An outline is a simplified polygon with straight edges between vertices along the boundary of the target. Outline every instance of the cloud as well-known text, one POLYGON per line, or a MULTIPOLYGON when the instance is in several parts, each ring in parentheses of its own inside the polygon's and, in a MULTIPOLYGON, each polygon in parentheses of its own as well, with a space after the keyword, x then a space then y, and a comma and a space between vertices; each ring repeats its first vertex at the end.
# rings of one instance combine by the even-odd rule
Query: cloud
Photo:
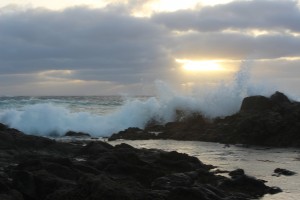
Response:
MULTIPOLYGON (((159 12, 147 17, 137 17, 131 14, 140 9, 148 9, 148 5, 156 0, 142 1, 128 1, 115 1, 102 8, 74 7, 61 10, 49 10, 42 8, 24 8, 12 7, 0 8, 0 93, 29 94, 75 94, 77 90, 79 94, 109 94, 127 91, 133 91, 137 93, 144 88, 147 93, 151 90, 153 81, 158 79, 167 80, 178 84, 191 81, 191 76, 182 75, 179 64, 175 62, 175 58, 201 60, 215 59, 239 61, 245 59, 258 60, 269 59, 268 64, 256 66, 266 76, 273 77, 289 77, 294 80, 293 76, 287 76, 297 73, 297 69, 288 65, 296 66, 294 61, 278 62, 278 58, 287 57, 300 57, 299 47, 300 43, 300 13, 296 1, 264 0, 240 1, 212 6, 206 6, 172 12, 159 12), (276 72, 271 70, 272 66, 276 66, 276 72)), ((204 77, 205 82, 210 77, 204 77)))
POLYGON ((170 13, 159 13, 153 16, 153 20, 164 25, 170 29, 179 30, 195 30, 203 32, 219 31, 229 29, 257 29, 283 31, 287 30, 300 33, 300 12, 297 1, 289 0, 285 1, 281 0, 253 0, 251 1, 234 1, 231 3, 225 4, 221 4, 214 6, 206 6, 201 9, 181 10, 170 13))
POLYGON ((164 48, 164 44, 168 43, 168 31, 146 19, 133 17, 122 13, 117 13, 113 10, 97 9, 92 9, 81 7, 59 11, 54 11, 39 9, 33 9, 6 14, 2 14, 0 20, 0 60, 0 69, 2 73, 31 73, 48 70, 80 70, 90 72, 94 79, 100 80, 104 79, 108 76, 114 76, 114 81, 122 80, 122 76, 126 76, 136 74, 150 72, 171 64, 170 58, 166 54, 164 48))
POLYGON ((176 44, 173 49, 173 54, 180 58, 191 59, 235 59, 239 60, 248 59, 252 59, 275 58, 293 56, 300 56, 300 52, 298 51, 300 43, 300 37, 287 34, 274 34, 257 36, 257 37, 242 34, 230 33, 220 33, 216 32, 212 33, 207 33, 198 32, 189 34, 181 36, 176 36, 176 44))
POLYGON ((179 58, 192 59, 250 59, 277 58, 289 56, 299 56, 300 52, 297 50, 300 44, 300 10, 297 1, 267 0, 254 0, 252 1, 236 1, 226 4, 219 4, 215 6, 211 6, 199 7, 195 9, 181 10, 174 12, 170 12, 158 13, 152 16, 151 20, 166 27, 173 32, 174 44, 172 47, 172 54, 179 58))

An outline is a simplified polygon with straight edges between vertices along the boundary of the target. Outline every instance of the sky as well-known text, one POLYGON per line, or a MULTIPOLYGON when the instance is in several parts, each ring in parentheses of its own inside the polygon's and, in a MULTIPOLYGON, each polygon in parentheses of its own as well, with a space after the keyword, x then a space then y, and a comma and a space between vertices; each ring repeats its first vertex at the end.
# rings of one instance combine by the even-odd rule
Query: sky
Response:
POLYGON ((0 95, 117 95, 121 94, 142 95, 150 95, 154 93, 156 80, 162 80, 176 88, 188 91, 190 87, 214 85, 229 82, 241 65, 250 65, 251 81, 258 85, 266 86, 271 85, 277 90, 300 96, 300 1, 292 0, 201 0, 102 0, 54 0, 50 1, 40 0, 0 0, 0 95))

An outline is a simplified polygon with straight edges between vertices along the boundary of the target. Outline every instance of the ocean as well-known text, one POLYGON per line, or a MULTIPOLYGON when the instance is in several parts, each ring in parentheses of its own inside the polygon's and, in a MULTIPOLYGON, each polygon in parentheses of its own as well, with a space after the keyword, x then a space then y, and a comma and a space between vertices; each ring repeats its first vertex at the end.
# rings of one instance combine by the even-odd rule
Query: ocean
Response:
POLYGON ((105 137, 129 127, 136 127, 143 128, 149 120, 155 120, 164 123, 174 120, 176 111, 179 109, 188 112, 199 112, 206 117, 211 118, 230 115, 238 111, 242 101, 246 96, 257 95, 262 95, 269 96, 277 90, 260 85, 254 85, 249 82, 249 65, 242 65, 240 69, 233 77, 231 81, 223 82, 213 85, 197 85, 190 88, 188 94, 174 88, 162 81, 156 81, 156 89, 155 96, 50 96, 45 97, 31 96, 24 97, 16 96, 0 96, 0 122, 29 134, 44 136, 61 136, 68 131, 76 131, 85 132, 98 137, 105 137))
POLYGON ((176 111, 178 109, 188 112, 200 112, 207 117, 213 117, 232 114, 238 110, 243 97, 237 95, 230 98, 229 96, 220 98, 210 94, 203 98, 195 96, 185 96, 174 93, 167 89, 158 96, 76 96, 60 96, 38 97, 0 97, 0 122, 29 134, 44 136, 61 136, 68 131, 86 132, 96 137, 105 137, 130 127, 137 127, 142 128, 152 119, 164 123, 174 120, 176 111))
MULTIPOLYGON (((130 127, 136 127, 143 128, 149 121, 154 119, 163 123, 174 120, 177 108, 188 112, 199 112, 206 117, 213 117, 230 115, 238 111, 244 97, 252 95, 260 95, 269 96, 275 92, 274 88, 250 85, 247 81, 247 70, 239 70, 232 82, 215 86, 196 88, 188 95, 180 93, 162 82, 157 82, 157 91, 155 96, 44 96, 40 97, 36 96, 4 96, 0 97, 0 122, 29 134, 55 137, 62 136, 69 130, 89 133, 95 137, 105 137, 130 127)), ((223 144, 200 142, 161 140, 149 140, 147 141, 120 141, 110 142, 114 144, 124 142, 139 148, 158 148, 170 151, 174 150, 198 157, 202 162, 217 166, 221 169, 228 170, 243 168, 248 174, 268 181, 267 185, 281 187, 284 192, 274 195, 267 195, 261 199, 266 200, 275 200, 279 199, 296 200, 300 199, 300 193, 299 189, 300 183, 299 175, 300 171, 300 149, 259 148, 255 147, 245 148, 234 146, 225 149, 223 144), (287 177, 283 176, 279 177, 272 176, 273 170, 278 167, 288 169, 297 172, 295 176, 287 177)), ((297 97, 293 99, 299 101, 297 97)))
MULTIPOLYGON (((63 136, 65 132, 69 130, 87 132, 93 136, 100 137, 110 136, 111 134, 130 127, 138 127, 142 128, 149 120, 154 119, 164 122, 170 121, 174 118, 175 110, 179 108, 192 112, 197 111, 201 112, 210 117, 234 113, 239 109, 243 96, 236 93, 230 97, 227 89, 221 96, 207 95, 203 98, 195 96, 182 96, 165 90, 159 97, 143 96, 128 97, 124 96, 76 96, 26 97, 0 97, 0 122, 29 134, 44 136, 63 136)), ((296 200, 300 199, 300 193, 299 189, 300 183, 299 175, 300 171, 300 149, 281 149, 275 148, 271 149, 254 147, 248 148, 233 146, 226 148, 222 144, 202 142, 162 140, 149 140, 147 141, 115 141, 110 143, 114 144, 125 142, 138 148, 158 148, 170 151, 174 150, 195 156, 205 163, 217 166, 223 170, 233 170, 239 168, 245 169, 246 173, 261 179, 267 180, 269 186, 277 186, 282 188, 284 192, 274 195, 268 195, 262 198, 264 200, 274 200, 281 199, 296 200), (279 177, 272 176, 274 169, 279 167, 288 169, 299 173, 290 177, 283 176, 279 177)))
POLYGON ((0 97, 0 122, 29 134, 44 136, 61 136, 66 132, 70 130, 75 131, 87 132, 94 136, 108 136, 115 132, 126 128, 130 126, 135 126, 142 127, 144 122, 134 119, 133 114, 130 117, 130 113, 135 111, 127 111, 135 106, 129 104, 136 104, 141 103, 150 97, 135 97, 107 96, 69 96, 29 97, 21 96, 19 97, 0 97))

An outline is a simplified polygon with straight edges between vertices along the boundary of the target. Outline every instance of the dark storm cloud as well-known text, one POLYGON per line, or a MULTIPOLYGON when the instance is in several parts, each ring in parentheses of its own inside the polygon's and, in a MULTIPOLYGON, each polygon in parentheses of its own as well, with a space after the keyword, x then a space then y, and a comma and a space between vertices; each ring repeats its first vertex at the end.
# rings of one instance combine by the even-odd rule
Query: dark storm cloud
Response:
POLYGON ((96 70, 93 72, 99 72, 97 75, 98 79, 102 79, 108 76, 114 76, 115 81, 128 74, 149 71, 166 66, 170 66, 170 61, 164 50, 164 46, 168 41, 168 32, 163 28, 154 24, 146 19, 133 17, 113 10, 80 8, 74 8, 61 11, 53 11, 37 9, 10 13, 1 15, 0 22, 0 69, 2 73, 13 73, 28 72, 26 73, 57 69, 66 69, 73 70, 82 69, 96 70))
POLYGON ((196 30, 204 32, 209 31, 219 31, 227 29, 249 29, 278 30, 276 31, 289 30, 295 32, 300 32, 300 11, 296 1, 284 0, 254 0, 252 1, 237 1, 227 4, 222 4, 210 7, 208 6, 201 9, 189 10, 182 10, 170 13, 159 13, 153 16, 153 20, 159 23, 163 24, 169 28, 177 30, 196 30))

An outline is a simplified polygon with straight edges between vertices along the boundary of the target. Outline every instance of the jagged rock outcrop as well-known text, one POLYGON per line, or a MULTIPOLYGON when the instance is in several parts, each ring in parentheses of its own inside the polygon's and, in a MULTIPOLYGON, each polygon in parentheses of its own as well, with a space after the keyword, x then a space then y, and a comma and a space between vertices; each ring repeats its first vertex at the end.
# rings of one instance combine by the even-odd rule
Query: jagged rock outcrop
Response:
POLYGON ((140 129, 138 131, 132 130, 129 137, 122 133, 115 134, 110 138, 111 140, 120 139, 164 139, 187 140, 194 140, 216 142, 234 144, 239 143, 253 145, 258 145, 284 147, 300 147, 300 103, 289 100, 283 93, 277 92, 270 97, 256 96, 246 97, 243 101, 239 112, 230 116, 222 118, 210 119, 206 119, 200 114, 195 114, 192 116, 181 121, 170 122, 164 125, 156 125, 146 127, 144 131, 140 129), (152 126, 154 130, 159 126, 159 133, 155 135, 148 134, 152 131, 152 126), (147 135, 147 137, 142 137, 142 135, 147 135))
POLYGON ((64 136, 73 137, 91 137, 91 135, 87 133, 81 132, 70 131, 66 132, 64 136))
POLYGON ((203 163, 195 157, 174 151, 170 152, 154 149, 137 149, 127 144, 122 144, 114 146, 104 142, 87 142, 83 145, 77 145, 58 142, 45 138, 26 135, 14 129, 10 129, 0 123, 0 135, 1 141, 0 156, 0 200, 7 200, 113 200, 150 200, 154 199, 161 200, 191 200, 195 199, 212 200, 232 200, 241 199, 246 200, 260 197, 265 194, 274 192, 276 188, 266 186, 262 181, 248 176, 243 173, 234 178, 227 178, 210 172, 211 166, 203 163))

